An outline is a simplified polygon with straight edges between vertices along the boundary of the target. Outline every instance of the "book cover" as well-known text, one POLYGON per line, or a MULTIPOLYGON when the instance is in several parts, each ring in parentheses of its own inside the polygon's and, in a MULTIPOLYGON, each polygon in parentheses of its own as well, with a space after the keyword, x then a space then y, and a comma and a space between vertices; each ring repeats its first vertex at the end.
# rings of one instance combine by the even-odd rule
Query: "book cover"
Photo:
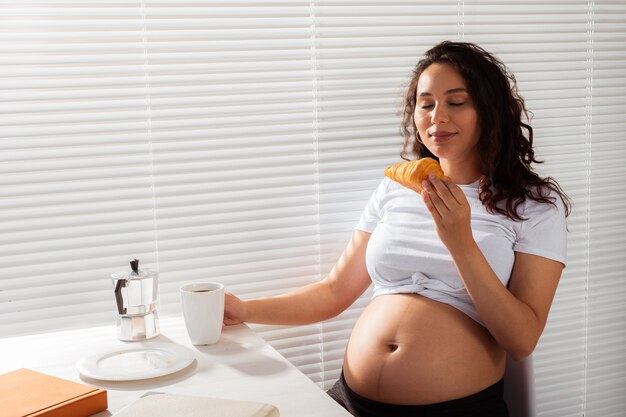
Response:
POLYGON ((0 417, 85 417, 107 409, 107 391, 27 369, 19 369, 0 376, 0 417))
POLYGON ((161 393, 148 393, 114 415, 114 417, 169 417, 174 416, 197 417, 206 417, 210 416, 221 417, 279 417, 279 410, 274 406, 266 403, 247 401, 224 399, 161 393))

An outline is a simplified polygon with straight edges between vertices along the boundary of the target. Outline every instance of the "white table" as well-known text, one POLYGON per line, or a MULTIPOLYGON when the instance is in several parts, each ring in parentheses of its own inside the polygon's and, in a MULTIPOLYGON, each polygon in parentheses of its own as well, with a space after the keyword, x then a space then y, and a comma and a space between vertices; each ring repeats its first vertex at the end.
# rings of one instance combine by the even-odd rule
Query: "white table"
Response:
POLYGON ((0 374, 20 368, 27 368, 70 380, 107 389, 109 410, 93 415, 97 417, 110 416, 149 391, 263 402, 273 404, 279 408, 281 417, 351 417, 346 411, 246 325, 226 327, 218 343, 210 346, 192 346, 189 340, 181 317, 160 320, 161 335, 151 341, 158 342, 171 342, 187 347, 193 351, 196 361, 187 368, 170 375, 144 380, 121 382, 110 382, 84 378, 76 370, 75 363, 84 355, 109 347, 113 348, 124 344, 117 340, 115 325, 0 339, 0 374))

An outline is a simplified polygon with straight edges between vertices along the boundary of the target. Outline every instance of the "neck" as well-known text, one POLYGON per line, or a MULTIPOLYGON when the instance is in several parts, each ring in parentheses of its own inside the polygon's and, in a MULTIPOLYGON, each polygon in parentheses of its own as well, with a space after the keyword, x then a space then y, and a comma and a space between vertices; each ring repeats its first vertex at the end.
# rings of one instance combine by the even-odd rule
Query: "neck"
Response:
POLYGON ((464 163, 453 163, 452 161, 445 159, 440 159, 440 164, 446 176, 448 176, 454 184, 464 185, 473 183, 482 177, 482 174, 477 164, 464 163))

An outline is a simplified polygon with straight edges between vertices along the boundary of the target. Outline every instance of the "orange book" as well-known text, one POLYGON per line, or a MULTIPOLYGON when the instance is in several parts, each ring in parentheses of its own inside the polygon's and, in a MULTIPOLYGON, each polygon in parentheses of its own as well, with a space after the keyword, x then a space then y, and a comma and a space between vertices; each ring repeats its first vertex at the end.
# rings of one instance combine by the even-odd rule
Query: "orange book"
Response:
POLYGON ((85 417, 107 409, 108 405, 106 390, 74 382, 26 369, 19 369, 0 376, 0 417, 85 417))

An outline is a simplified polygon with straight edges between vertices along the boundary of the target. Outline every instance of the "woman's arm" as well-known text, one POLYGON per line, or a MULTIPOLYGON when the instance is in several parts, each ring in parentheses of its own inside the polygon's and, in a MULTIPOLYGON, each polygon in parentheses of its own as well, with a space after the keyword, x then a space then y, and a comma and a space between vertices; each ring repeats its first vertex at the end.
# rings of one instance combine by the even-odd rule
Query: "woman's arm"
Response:
POLYGON ((427 190, 421 194, 434 219, 439 236, 450 252, 457 269, 473 302, 485 325, 495 339, 512 358, 520 360, 532 353, 543 331, 562 270, 563 264, 543 257, 517 252, 508 289, 501 283, 473 238, 470 220, 470 207, 462 191, 448 180, 441 181, 435 178, 425 184, 427 190))
POLYGON ((452 256, 472 300, 486 327, 504 350, 515 360, 521 360, 532 353, 544 329, 564 264, 543 257, 517 252, 508 290, 496 276, 477 245, 460 252, 455 252, 452 256))
POLYGON ((269 324, 298 325, 322 321, 338 315, 350 306, 367 288, 371 282, 365 263, 365 250, 371 234, 363 231, 355 231, 349 243, 339 259, 328 275, 322 280, 281 295, 248 300, 241 300, 230 293, 226 294, 225 305, 224 324, 229 325, 244 322, 251 322, 269 324))

